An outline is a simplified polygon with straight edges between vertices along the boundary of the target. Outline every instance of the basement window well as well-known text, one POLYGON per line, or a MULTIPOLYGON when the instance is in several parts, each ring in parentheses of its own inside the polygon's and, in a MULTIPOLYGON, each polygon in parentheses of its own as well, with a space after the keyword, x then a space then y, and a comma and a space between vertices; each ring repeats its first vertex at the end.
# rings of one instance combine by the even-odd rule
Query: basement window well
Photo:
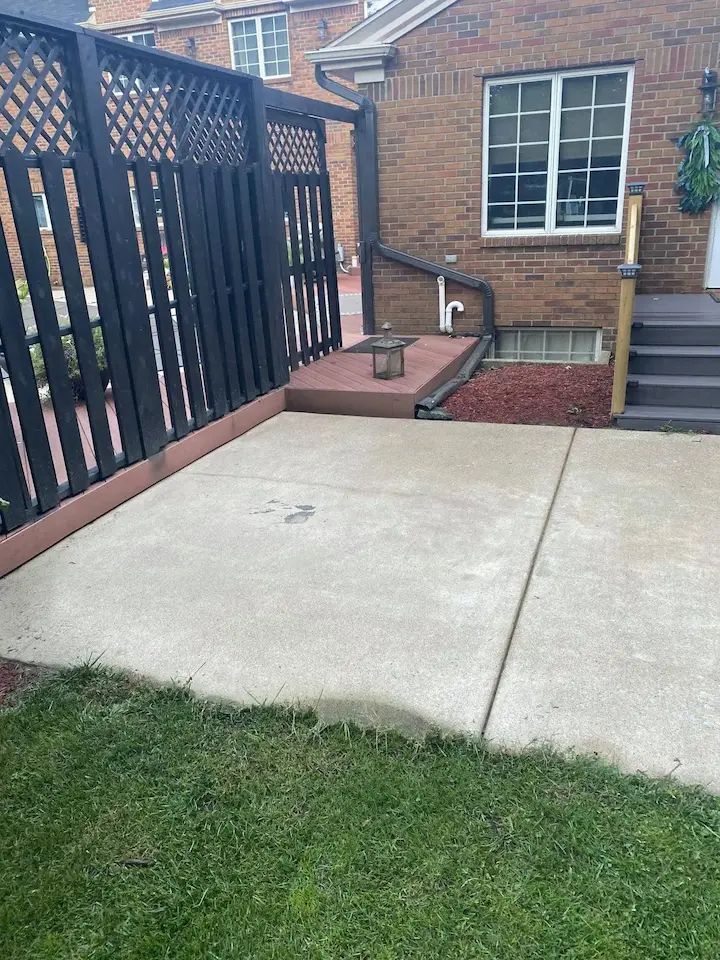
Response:
POLYGON ((492 359, 531 362, 550 362, 583 363, 598 362, 600 355, 603 332, 599 329, 591 329, 523 328, 519 327, 510 329, 497 328, 492 359))

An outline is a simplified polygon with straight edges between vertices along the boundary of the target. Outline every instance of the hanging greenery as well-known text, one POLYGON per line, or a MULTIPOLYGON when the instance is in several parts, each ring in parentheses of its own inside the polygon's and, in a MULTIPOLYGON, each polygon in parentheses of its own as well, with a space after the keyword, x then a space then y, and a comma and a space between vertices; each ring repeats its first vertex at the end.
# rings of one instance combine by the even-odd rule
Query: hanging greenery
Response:
POLYGON ((714 202, 720 201, 720 131, 712 119, 708 116, 699 121, 678 141, 678 149, 685 149, 685 156, 678 168, 677 191, 683 194, 679 203, 680 210, 687 213, 696 214, 703 211, 714 202))

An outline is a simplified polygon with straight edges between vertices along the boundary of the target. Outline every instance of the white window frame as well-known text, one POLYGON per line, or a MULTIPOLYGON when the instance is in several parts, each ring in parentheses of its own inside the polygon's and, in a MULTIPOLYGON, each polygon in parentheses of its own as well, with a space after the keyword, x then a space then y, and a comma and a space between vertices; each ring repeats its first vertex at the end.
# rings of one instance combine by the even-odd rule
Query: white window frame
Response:
POLYGON ((233 39, 232 24, 240 22, 248 23, 254 21, 258 46, 258 54, 260 71, 260 77, 271 81, 290 78, 291 72, 269 76, 266 74, 264 46, 262 42, 262 34, 261 21, 279 16, 285 16, 286 30, 288 37, 288 61, 291 65, 290 36, 288 14, 282 11, 277 12, 248 17, 239 17, 228 19, 228 36, 233 69, 242 70, 244 69, 236 64, 233 39))
POLYGON ((117 34, 118 38, 144 46, 155 48, 156 46, 155 30, 143 30, 125 34, 117 34), (150 35, 153 39, 153 44, 147 44, 137 38, 142 37, 146 37, 150 35))
POLYGON ((548 363, 567 364, 571 363, 578 364, 599 362, 602 350, 602 336, 603 332, 601 328, 551 326, 543 327, 526 325, 526 326, 501 327, 497 329, 504 333, 515 333, 517 337, 517 356, 513 358, 497 357, 496 343, 493 343, 490 358, 509 363, 548 363), (571 359, 572 347, 572 334, 578 332, 591 332, 595 334, 594 359, 589 361, 571 359), (569 342, 568 359, 549 360, 544 357, 548 353, 546 336, 547 332, 560 332, 569 334, 569 342), (543 333, 543 347, 542 352, 544 356, 540 359, 527 359, 520 357, 520 334, 528 332, 543 333))
POLYGON ((628 156, 628 150, 634 75, 634 65, 624 65, 526 74, 488 79, 485 83, 483 93, 482 235, 490 237, 517 237, 528 236, 618 234, 622 229, 625 186, 628 156), (622 149, 618 191, 618 201, 615 225, 575 226, 553 226, 556 214, 561 108, 562 79, 584 76, 596 76, 615 73, 627 73, 627 81, 622 149), (488 229, 488 220, 490 87, 500 84, 552 80, 550 116, 548 171, 548 187, 546 197, 545 226, 538 228, 512 229, 488 229))
POLYGON ((41 191, 37 191, 32 193, 33 199, 33 205, 36 198, 41 198, 46 222, 47 226, 41 226, 38 221, 38 226, 41 231, 48 232, 52 232, 51 220, 50 217, 49 210, 45 193, 41 191))
MULTIPOLYGON (((130 186, 130 192, 131 204, 136 231, 141 231, 142 227, 142 223, 140 214, 139 201, 136 186, 130 186)), ((154 199, 159 226, 163 224, 162 214, 158 208, 161 207, 161 195, 159 186, 153 185, 153 191, 154 199)))

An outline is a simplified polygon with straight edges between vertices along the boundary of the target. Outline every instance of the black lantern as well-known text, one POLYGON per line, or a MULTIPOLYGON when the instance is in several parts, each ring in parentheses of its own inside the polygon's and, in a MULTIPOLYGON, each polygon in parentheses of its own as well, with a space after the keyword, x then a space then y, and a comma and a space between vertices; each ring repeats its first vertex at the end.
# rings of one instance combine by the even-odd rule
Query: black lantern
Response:
POLYGON ((392 338, 392 325, 386 322, 382 327, 384 334, 382 338, 372 344, 373 364, 373 378, 388 380, 403 376, 405 372, 404 366, 404 353, 405 345, 403 341, 392 338))
POLYGON ((709 68, 705 68, 703 75, 703 83, 697 88, 701 91, 702 97, 702 107, 701 111, 704 116, 711 116, 714 112, 716 104, 718 81, 717 73, 709 68))

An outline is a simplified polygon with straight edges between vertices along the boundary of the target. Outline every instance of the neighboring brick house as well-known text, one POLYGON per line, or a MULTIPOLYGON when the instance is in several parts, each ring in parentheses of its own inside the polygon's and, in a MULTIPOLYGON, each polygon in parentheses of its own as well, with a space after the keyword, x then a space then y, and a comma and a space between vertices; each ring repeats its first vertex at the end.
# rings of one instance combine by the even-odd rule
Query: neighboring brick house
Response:
MULTIPOLYGON (((619 290, 617 267, 623 261, 623 201, 626 181, 648 182, 642 234, 640 293, 692 293, 720 283, 720 215, 682 215, 674 189, 679 153, 674 142, 699 117, 702 71, 717 68, 720 57, 720 9, 716 0, 679 2, 548 0, 394 0, 387 7, 310 57, 328 73, 356 82, 377 103, 379 132, 380 222, 383 243, 441 264, 457 256, 457 269, 490 280, 496 295, 496 321, 503 327, 537 328, 499 333, 498 355, 530 359, 595 358, 614 338, 619 290), (714 237, 716 255, 708 265, 708 244, 714 237), (563 327, 548 337, 541 329, 563 327)), ((375 277, 377 324, 389 319, 403 334, 437 330, 437 286, 434 278, 376 258, 375 277)), ((468 289, 454 288, 467 308, 461 328, 478 329, 481 303, 468 289)))

